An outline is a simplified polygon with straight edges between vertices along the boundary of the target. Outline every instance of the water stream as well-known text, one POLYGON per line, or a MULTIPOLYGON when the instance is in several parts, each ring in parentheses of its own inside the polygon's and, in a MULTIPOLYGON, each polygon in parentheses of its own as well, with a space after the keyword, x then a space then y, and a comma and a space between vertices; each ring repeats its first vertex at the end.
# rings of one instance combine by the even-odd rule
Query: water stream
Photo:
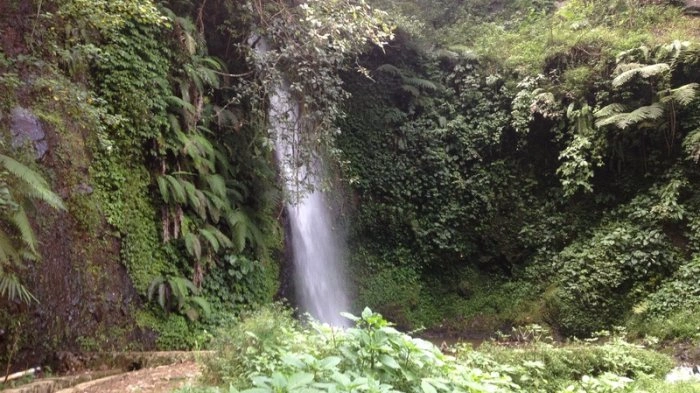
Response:
MULTIPOLYGON (((275 139, 275 151, 280 171, 285 183, 287 193, 293 197, 287 205, 290 231, 287 236, 292 248, 295 276, 296 299, 301 310, 307 312, 320 321, 335 326, 346 326, 348 321, 339 314, 349 310, 349 306, 344 269, 344 254, 338 231, 333 230, 332 219, 325 193, 320 190, 320 181, 316 174, 323 173, 323 162, 317 158, 300 167, 296 166, 293 158, 299 139, 299 134, 303 132, 304 120, 300 119, 298 104, 291 94, 287 85, 281 83, 271 91, 269 113, 271 133, 275 139), (314 191, 299 194, 298 190, 307 184, 311 185, 314 191)), ((258 53, 265 53, 268 49, 264 39, 257 39, 254 48, 258 53)))

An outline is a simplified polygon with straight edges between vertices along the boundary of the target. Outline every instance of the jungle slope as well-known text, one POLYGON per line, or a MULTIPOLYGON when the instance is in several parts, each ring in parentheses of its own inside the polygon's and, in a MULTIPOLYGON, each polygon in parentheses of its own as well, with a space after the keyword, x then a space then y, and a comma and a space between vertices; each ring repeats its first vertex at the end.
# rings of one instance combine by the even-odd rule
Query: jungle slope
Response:
POLYGON ((393 44, 358 59, 371 73, 372 80, 349 72, 345 83, 351 94, 338 143, 343 152, 344 173, 355 193, 355 211, 351 214, 353 261, 360 305, 369 305, 409 330, 422 325, 449 335, 486 332, 535 323, 547 323, 563 335, 587 336, 598 330, 624 325, 635 332, 665 338, 696 339, 698 332, 700 249, 697 184, 700 119, 698 92, 700 21, 676 5, 639 1, 570 1, 462 2, 446 0, 438 3, 423 1, 376 1, 396 18, 400 30, 393 44))

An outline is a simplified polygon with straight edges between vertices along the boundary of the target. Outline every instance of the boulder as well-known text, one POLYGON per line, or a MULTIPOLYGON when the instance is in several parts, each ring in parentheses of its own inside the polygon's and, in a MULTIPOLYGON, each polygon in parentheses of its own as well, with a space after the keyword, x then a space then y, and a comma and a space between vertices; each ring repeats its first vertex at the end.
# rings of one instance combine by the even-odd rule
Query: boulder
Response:
POLYGON ((33 114, 31 110, 18 106, 11 110, 11 123, 12 145, 15 148, 20 148, 26 146, 30 146, 34 151, 36 159, 42 159, 48 150, 48 144, 46 140, 46 135, 38 118, 33 114))

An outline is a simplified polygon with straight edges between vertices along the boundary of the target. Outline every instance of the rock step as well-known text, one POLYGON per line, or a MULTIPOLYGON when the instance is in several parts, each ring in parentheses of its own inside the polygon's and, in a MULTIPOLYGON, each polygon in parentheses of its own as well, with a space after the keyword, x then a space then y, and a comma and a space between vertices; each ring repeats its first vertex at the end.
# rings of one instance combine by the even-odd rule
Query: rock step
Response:
POLYGON ((101 381, 118 376, 130 371, 161 366, 195 361, 211 355, 213 351, 163 351, 161 352, 111 352, 76 354, 66 355, 67 360, 72 366, 97 370, 58 377, 43 378, 15 388, 1 391, 5 393, 55 393, 78 385, 82 385, 94 381, 101 381))

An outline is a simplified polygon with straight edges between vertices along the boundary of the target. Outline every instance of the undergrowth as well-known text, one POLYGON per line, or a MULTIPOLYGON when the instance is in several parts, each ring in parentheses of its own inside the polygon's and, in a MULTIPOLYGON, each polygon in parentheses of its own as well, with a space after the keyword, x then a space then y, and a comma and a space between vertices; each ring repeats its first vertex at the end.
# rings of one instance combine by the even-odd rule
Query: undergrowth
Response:
POLYGON ((271 392, 419 392, 426 393, 449 392, 518 392, 589 393, 663 391, 650 389, 695 389, 698 385, 667 385, 660 379, 671 369, 673 362, 669 357, 626 342, 620 337, 609 338, 603 345, 582 342, 561 346, 548 345, 541 334, 523 334, 517 337, 528 338, 516 348, 504 347, 495 342, 473 351, 470 346, 458 346, 446 354, 427 341, 414 338, 397 330, 380 315, 366 309, 358 316, 344 314, 356 324, 347 330, 335 329, 312 321, 300 322, 293 319, 290 311, 277 305, 258 310, 244 317, 239 323, 215 332, 212 344, 218 355, 204 360, 204 386, 190 386, 180 389, 180 393, 226 392, 260 393, 271 392))

